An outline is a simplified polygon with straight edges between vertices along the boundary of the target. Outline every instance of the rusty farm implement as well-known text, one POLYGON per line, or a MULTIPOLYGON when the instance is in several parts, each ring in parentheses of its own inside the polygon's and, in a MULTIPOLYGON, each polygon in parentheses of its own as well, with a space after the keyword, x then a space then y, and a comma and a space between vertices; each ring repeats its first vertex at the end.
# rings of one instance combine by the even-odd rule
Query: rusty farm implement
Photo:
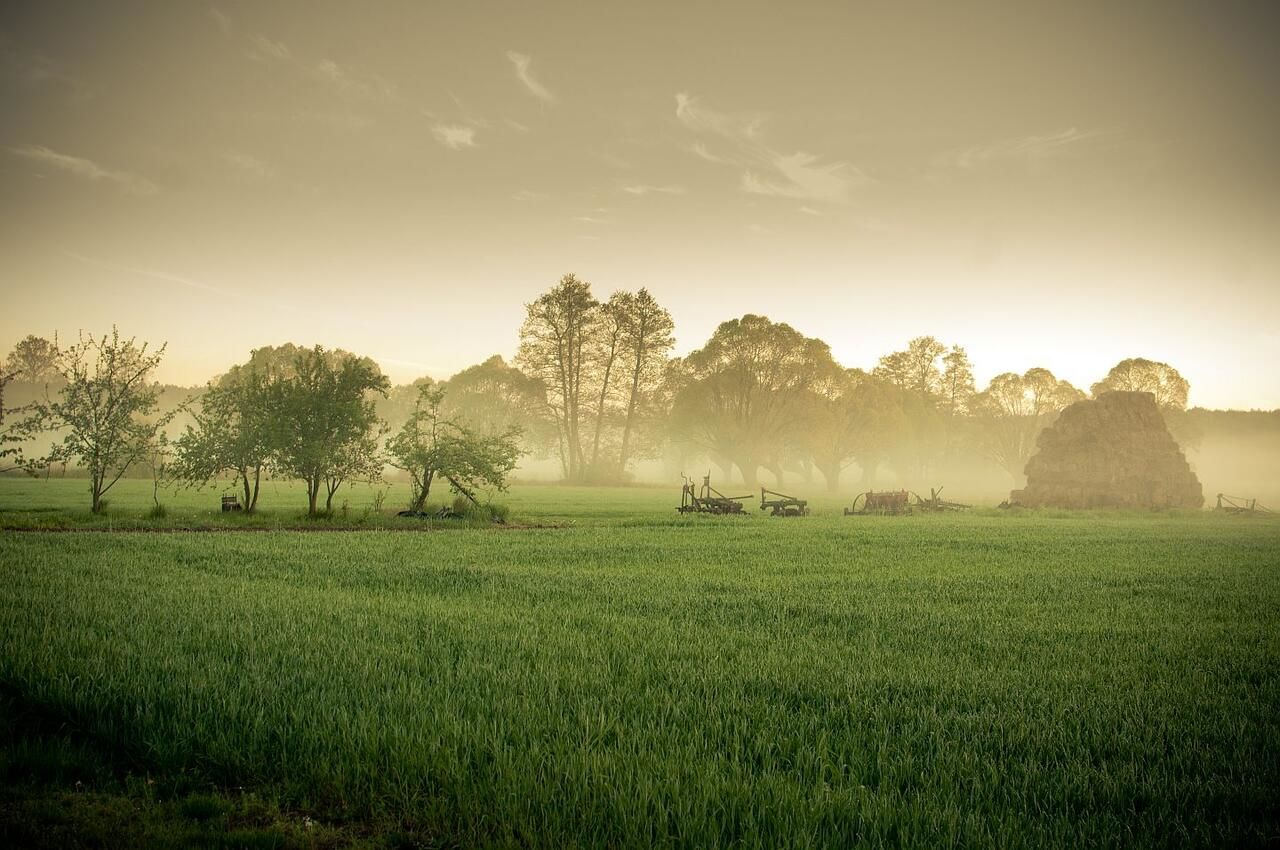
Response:
POLYGON ((744 513, 743 501, 752 498, 750 495, 738 496, 726 496, 711 486, 709 472, 704 478, 700 488, 696 486, 693 480, 685 477, 681 497, 681 504, 676 510, 681 513, 707 513, 720 515, 744 513))
POLYGON ((761 487, 761 497, 760 510, 770 510, 770 516, 803 516, 808 514, 807 500, 803 500, 792 496, 768 490, 761 487))
POLYGON ((844 509, 844 515, 901 515, 916 512, 948 512, 969 509, 969 505, 941 499, 942 488, 931 489, 929 498, 925 498, 914 492, 906 490, 868 491, 855 497, 851 506, 844 509))

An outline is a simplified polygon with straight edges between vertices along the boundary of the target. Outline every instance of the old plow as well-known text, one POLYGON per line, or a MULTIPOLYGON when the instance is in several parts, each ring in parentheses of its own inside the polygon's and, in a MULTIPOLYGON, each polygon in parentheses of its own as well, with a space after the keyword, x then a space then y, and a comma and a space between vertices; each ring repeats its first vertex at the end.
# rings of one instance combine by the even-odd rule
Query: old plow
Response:
POLYGON ((931 489, 929 498, 925 498, 914 492, 906 490, 876 491, 868 491, 855 497, 851 506, 844 509, 844 515, 901 515, 916 512, 948 512, 969 509, 969 505, 941 499, 942 488, 931 489))
POLYGON ((761 494, 760 510, 770 510, 770 516, 803 516, 808 514, 807 500, 802 500, 792 496, 768 490, 762 487, 761 494))
POLYGON ((1254 516, 1277 516, 1276 512, 1259 504, 1257 499, 1229 496, 1219 493, 1215 510, 1227 513, 1254 516))
POLYGON ((682 489, 681 504, 676 510, 681 513, 707 513, 720 515, 744 513, 743 501, 752 498, 750 495, 736 496, 726 496, 711 486, 709 473, 704 478, 700 488, 696 487, 693 480, 685 477, 682 489))

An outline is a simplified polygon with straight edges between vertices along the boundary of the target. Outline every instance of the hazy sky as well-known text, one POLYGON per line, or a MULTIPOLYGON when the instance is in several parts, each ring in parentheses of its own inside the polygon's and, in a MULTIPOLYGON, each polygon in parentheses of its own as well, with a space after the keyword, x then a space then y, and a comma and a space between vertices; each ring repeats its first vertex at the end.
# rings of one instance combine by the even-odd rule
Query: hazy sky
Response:
POLYGON ((0 348, 24 335, 110 329, 170 344, 163 379, 198 384, 264 343, 322 343, 374 356, 396 381, 450 373, 495 353, 513 354, 524 304, 569 271, 593 283, 598 296, 646 285, 675 315, 680 353, 699 346, 721 320, 756 311, 828 341, 842 363, 863 367, 922 333, 967 346, 980 379, 1041 365, 1085 388, 1127 355, 1171 361, 1191 380, 1193 405, 1280 408, 1280 4, 1074 3, 603 3, 5 3, 0 19, 0 348))

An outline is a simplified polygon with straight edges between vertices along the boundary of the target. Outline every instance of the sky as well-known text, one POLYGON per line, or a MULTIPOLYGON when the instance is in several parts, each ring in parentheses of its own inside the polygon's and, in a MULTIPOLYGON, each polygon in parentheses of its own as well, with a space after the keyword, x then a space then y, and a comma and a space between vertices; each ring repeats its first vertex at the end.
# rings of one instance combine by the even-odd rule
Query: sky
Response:
POLYGON ((374 357, 395 382, 447 375, 496 353, 512 357, 525 304, 572 271, 598 293, 647 287, 675 317, 678 354, 700 347, 721 321, 755 312, 827 341, 842 364, 866 368, 919 334, 966 347, 981 386, 995 374, 1041 366, 1085 389, 1125 356, 1172 363, 1190 380, 1193 406, 1280 408, 1280 61, 1280 6, 1269 3, 613 3, 75 3, 13 1, 0 10, 0 349, 25 336, 109 331, 168 344, 161 380, 198 385, 264 344, 325 344, 374 357))

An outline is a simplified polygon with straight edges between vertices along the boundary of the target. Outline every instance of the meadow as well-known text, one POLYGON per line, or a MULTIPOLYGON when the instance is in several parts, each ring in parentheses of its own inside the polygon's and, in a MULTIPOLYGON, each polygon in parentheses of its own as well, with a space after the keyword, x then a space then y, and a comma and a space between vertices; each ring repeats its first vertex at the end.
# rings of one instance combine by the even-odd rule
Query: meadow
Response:
MULTIPOLYGON (((188 534, 0 532, 0 684, 11 729, 3 754, 2 829, 33 845, 50 835, 73 842, 75 799, 95 800, 97 828, 152 815, 148 843, 177 846, 864 847, 1275 846, 1280 828, 1280 523, 1204 513, 1173 515, 981 510, 965 515, 843 518, 837 498, 819 498, 816 516, 795 519, 677 516, 678 489, 517 486, 504 499, 520 527, 509 530, 437 523, 428 534, 398 534, 390 519, 336 535, 297 532, 188 534)), ((0 527, 103 527, 83 509, 82 482, 0 479, 0 527)), ((217 493, 168 493, 169 524, 228 528, 211 508, 217 493)), ((150 483, 124 482, 104 520, 135 529, 151 501, 150 483)), ((304 506, 298 493, 281 484, 262 518, 225 521, 293 524, 304 506)), ((348 528, 371 507, 375 490, 348 493, 348 528)), ((393 487, 382 510, 399 507, 393 487)))

